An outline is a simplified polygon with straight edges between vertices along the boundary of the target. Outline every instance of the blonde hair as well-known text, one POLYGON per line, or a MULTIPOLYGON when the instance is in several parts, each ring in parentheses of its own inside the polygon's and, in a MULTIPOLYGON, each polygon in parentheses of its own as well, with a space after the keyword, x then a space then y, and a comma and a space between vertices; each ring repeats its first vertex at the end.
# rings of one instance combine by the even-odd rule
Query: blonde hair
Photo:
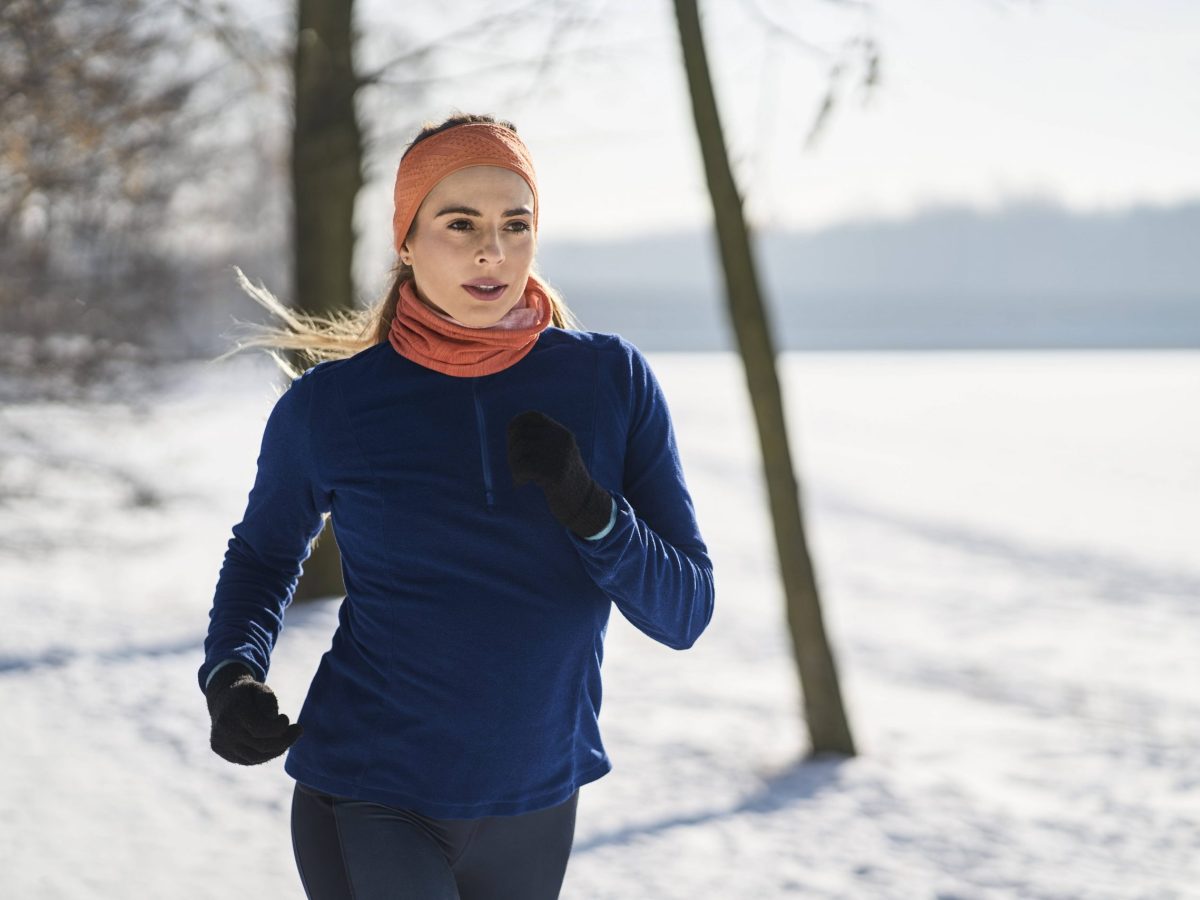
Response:
MULTIPOLYGON (((313 315, 287 307, 262 284, 254 286, 239 267, 234 267, 238 283, 247 294, 283 323, 282 327, 238 322, 252 330, 249 334, 235 338, 235 347, 213 360, 219 361, 245 349, 256 347, 264 349, 290 378, 296 379, 307 366, 328 360, 346 358, 388 339, 402 282, 413 277, 413 268, 397 259, 390 274, 390 285, 383 297, 370 306, 334 312, 328 315, 313 315), (294 350, 300 369, 279 350, 294 350)), ((456 125, 477 122, 497 124, 516 132, 514 124, 487 115, 457 114, 436 125, 427 122, 405 151, 405 155, 419 141, 456 125)), ((552 308, 551 325, 563 329, 580 330, 580 323, 557 290, 536 269, 536 263, 532 273, 543 283, 552 308)))

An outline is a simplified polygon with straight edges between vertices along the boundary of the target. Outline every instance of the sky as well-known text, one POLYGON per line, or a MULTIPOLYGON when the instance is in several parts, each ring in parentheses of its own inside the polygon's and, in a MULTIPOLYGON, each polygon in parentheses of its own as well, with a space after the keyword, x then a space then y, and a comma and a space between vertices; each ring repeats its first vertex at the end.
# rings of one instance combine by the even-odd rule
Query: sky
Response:
MULTIPOLYGON (((751 225, 760 230, 817 231, 857 221, 903 221, 931 208, 966 207, 987 212, 1034 200, 1080 214, 1109 214, 1143 206, 1167 207, 1200 199, 1200 5, 1188 0, 849 0, 700 0, 701 12, 726 138, 751 225), (879 83, 870 93, 862 87, 864 59, 852 47, 865 38, 880 48, 879 83), (837 101, 820 136, 805 142, 829 85, 837 101)), ((359 112, 368 141, 367 180, 356 211, 358 283, 372 297, 381 288, 392 259, 390 225, 395 165, 421 124, 460 111, 485 112, 514 121, 533 154, 538 174, 541 242, 616 239, 709 228, 711 215, 670 0, 461 0, 452 5, 426 0, 405 4, 401 16, 393 0, 356 0, 360 71, 368 71, 402 49, 437 41, 441 47, 427 59, 425 92, 388 85, 361 91, 359 112), (499 33, 482 26, 438 40, 498 12, 513 17, 499 33), (529 65, 549 46, 557 57, 544 71, 529 65)), ((240 13, 256 33, 271 34, 284 54, 294 27, 292 0, 255 0, 240 13)))
MULTIPOLYGON (((1074 211, 1113 211, 1140 204, 1169 205, 1200 197, 1200 3, 1184 0, 893 0, 864 7, 824 2, 713 0, 701 5, 724 124, 752 223, 763 228, 812 230, 853 219, 902 219, 925 207, 955 204, 990 210, 1021 198, 1047 198, 1074 211), (804 143, 840 49, 856 36, 869 36, 881 47, 880 84, 868 97, 861 88, 861 61, 848 53, 837 106, 823 135, 808 148, 804 143), (825 56, 764 26, 754 10, 826 52, 825 56)), ((711 220, 670 4, 667 0, 593 0, 579 5, 592 19, 559 42, 569 59, 554 67, 543 88, 529 101, 496 107, 500 77, 491 72, 450 82, 418 104, 425 118, 438 120, 453 108, 496 113, 516 122, 538 165, 542 239, 608 237, 702 227, 711 220)), ((504 56, 494 48, 462 44, 439 58, 442 72, 466 72, 504 56)), ((391 162, 364 203, 364 224, 377 222, 387 209, 391 162)), ((360 8, 369 32, 395 18, 390 2, 371 0, 360 8)), ((428 20, 411 22, 425 36, 448 26, 427 9, 428 20)), ((378 159, 397 159, 405 141, 383 140, 378 159)), ((533 35, 521 47, 539 45, 533 35)))

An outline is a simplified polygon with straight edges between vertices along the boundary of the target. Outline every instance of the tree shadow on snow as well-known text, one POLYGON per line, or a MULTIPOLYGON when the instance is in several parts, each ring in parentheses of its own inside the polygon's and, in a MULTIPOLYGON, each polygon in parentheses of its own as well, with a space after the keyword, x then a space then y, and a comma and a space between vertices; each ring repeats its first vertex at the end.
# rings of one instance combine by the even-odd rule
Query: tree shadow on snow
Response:
POLYGON ((664 832, 672 828, 701 825, 719 819, 746 814, 768 814, 788 807, 800 801, 811 799, 823 791, 833 788, 839 783, 842 765, 854 759, 836 754, 820 754, 801 759, 763 778, 759 787, 730 808, 676 816, 649 823, 637 824, 598 835, 575 843, 573 853, 585 853, 602 846, 625 844, 639 836, 664 832))

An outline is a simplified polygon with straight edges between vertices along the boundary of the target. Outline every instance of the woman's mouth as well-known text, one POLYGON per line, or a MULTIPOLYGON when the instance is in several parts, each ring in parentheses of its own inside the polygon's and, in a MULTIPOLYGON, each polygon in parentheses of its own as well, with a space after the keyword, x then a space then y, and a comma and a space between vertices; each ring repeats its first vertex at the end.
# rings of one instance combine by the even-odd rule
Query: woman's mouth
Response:
POLYGON ((473 284, 464 284, 463 287, 469 294, 477 299, 485 301, 498 299, 504 292, 507 285, 499 284, 495 285, 473 284))

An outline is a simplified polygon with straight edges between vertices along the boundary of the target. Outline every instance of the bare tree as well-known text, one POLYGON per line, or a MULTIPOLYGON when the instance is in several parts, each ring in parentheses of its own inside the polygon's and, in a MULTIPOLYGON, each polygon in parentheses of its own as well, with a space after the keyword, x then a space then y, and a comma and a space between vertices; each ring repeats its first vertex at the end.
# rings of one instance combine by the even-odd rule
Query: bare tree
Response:
POLYGON ((22 335, 40 341, 58 333, 94 339, 78 345, 107 356, 115 342, 143 343, 170 324, 179 306, 168 301, 176 278, 156 239, 187 162, 185 133, 191 78, 168 65, 180 50, 177 39, 150 15, 151 0, 113 0, 99 5, 80 0, 12 0, 0 5, 0 256, 0 328, 10 335, 22 335))
MULTIPOLYGON (((293 259, 295 307, 307 313, 321 315, 354 308, 353 265, 354 244, 353 217, 355 201, 362 184, 363 145, 356 104, 359 81, 355 67, 354 0, 297 0, 297 25, 293 61, 294 117, 291 163, 293 214, 293 259)), ((332 517, 328 517, 325 527, 313 546, 294 596, 301 601, 344 593, 339 553, 334 542, 332 517)), ((293 365, 304 355, 293 353, 293 365)))
POLYGON ((354 245, 353 216, 355 199, 362 185, 363 141, 355 102, 359 81, 355 70, 353 20, 354 0, 298 0, 296 40, 293 61, 294 109, 291 162, 293 214, 294 297, 297 308, 311 314, 324 314, 354 307, 352 265, 354 245))
POLYGON ((759 285, 741 198, 730 166, 710 75, 696 0, 673 0, 695 123, 716 223, 718 244, 725 278, 729 312, 743 365, 758 432, 779 562, 786 596, 787 618, 799 674, 812 754, 829 752, 854 756, 856 751, 841 696, 834 657, 825 632, 817 583, 806 539, 797 479, 793 469, 771 328, 759 285))

